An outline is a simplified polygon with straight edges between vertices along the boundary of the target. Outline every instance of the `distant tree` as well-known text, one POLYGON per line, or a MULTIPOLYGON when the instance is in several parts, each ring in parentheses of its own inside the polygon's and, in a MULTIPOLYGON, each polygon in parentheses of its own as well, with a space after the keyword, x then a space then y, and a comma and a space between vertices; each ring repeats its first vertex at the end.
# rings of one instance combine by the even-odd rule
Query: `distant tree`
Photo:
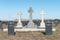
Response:
POLYGON ((60 22, 60 20, 58 19, 56 19, 52 21, 55 23, 53 24, 58 25, 60 22))

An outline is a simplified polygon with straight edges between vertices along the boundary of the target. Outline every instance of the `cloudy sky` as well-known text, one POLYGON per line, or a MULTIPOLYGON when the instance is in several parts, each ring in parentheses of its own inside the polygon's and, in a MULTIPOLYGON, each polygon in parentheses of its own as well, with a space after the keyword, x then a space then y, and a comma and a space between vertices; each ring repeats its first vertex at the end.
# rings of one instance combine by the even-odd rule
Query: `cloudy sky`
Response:
POLYGON ((42 10, 45 12, 45 17, 46 19, 50 19, 59 18, 60 20, 60 0, 0 0, 0 20, 8 20, 12 19, 13 20, 18 18, 17 13, 20 11, 22 13, 22 17, 20 18, 25 19, 29 19, 29 15, 28 11, 31 6, 33 10, 33 19, 41 19, 41 18, 40 14, 42 10))

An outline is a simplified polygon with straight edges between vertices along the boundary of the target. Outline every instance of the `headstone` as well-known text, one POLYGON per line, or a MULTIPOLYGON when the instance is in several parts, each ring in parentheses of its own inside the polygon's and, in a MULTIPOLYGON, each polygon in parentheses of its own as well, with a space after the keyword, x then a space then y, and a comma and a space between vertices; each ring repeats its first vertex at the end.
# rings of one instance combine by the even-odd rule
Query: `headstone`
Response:
POLYGON ((21 14, 22 16, 21 12, 18 12, 18 17, 19 15, 18 22, 16 28, 22 28, 23 27, 21 21, 21 14))
POLYGON ((35 26, 33 22, 32 15, 33 11, 31 6, 30 9, 27 11, 30 13, 30 17, 29 15, 30 19, 28 24, 28 28, 35 28, 35 26))
POLYGON ((42 28, 45 28, 44 16, 44 12, 42 11, 40 15, 41 15, 41 19, 40 26, 38 27, 42 28))
POLYGON ((0 29, 2 29, 2 23, 4 22, 0 21, 0 29))
POLYGON ((46 23, 45 34, 47 35, 51 35, 52 33, 52 21, 51 20, 47 20, 46 23))
POLYGON ((14 29, 14 22, 10 21, 8 23, 8 35, 14 35, 15 34, 14 29))

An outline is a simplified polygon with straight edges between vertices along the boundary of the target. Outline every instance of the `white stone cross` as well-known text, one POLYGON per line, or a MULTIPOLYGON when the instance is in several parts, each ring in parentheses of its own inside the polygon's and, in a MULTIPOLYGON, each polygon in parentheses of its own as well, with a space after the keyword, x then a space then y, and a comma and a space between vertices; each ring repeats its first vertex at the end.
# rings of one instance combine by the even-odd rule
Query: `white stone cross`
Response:
POLYGON ((45 28, 44 16, 45 15, 43 10, 40 15, 41 15, 41 19, 40 28, 45 28))
POLYGON ((30 14, 30 21, 32 21, 32 15, 33 11, 31 6, 30 9, 28 11, 30 14))
POLYGON ((18 21, 16 28, 17 27, 18 28, 22 28, 23 27, 21 21, 21 14, 22 16, 21 12, 18 12, 18 18, 19 16, 18 21))
POLYGON ((28 28, 35 28, 35 24, 33 22, 32 15, 33 11, 31 6, 30 9, 28 11, 30 14, 30 19, 28 24, 28 28))
POLYGON ((40 14, 42 19, 41 20, 43 23, 44 21, 44 14, 45 16, 44 11, 42 11, 41 14, 40 14))
POLYGON ((21 22, 21 17, 22 13, 21 12, 17 12, 19 13, 17 14, 19 18, 18 21, 20 24, 21 22))

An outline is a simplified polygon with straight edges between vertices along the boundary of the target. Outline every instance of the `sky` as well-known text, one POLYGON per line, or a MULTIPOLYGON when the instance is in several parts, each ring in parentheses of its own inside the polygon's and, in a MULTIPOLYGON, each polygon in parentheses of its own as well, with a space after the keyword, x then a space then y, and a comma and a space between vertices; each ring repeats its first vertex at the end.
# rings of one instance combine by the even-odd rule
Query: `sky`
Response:
POLYGON ((41 15, 40 14, 42 10, 44 11, 45 15, 45 19, 53 19, 57 18, 60 19, 60 0, 0 0, 0 20, 13 20, 18 19, 18 17, 17 13, 19 12, 23 13, 22 14, 21 18, 24 19, 29 19, 29 12, 28 11, 31 6, 33 10, 33 11, 32 15, 33 13, 33 19, 41 19, 41 15))

